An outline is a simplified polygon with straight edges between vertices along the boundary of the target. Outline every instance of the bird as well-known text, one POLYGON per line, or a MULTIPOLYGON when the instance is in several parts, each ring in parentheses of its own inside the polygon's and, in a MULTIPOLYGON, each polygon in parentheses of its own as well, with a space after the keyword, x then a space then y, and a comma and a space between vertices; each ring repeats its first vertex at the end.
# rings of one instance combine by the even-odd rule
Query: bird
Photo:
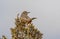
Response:
POLYGON ((31 12, 23 11, 21 15, 22 18, 30 19, 31 18, 27 15, 31 12))
POLYGON ((29 23, 33 22, 31 21, 37 18, 31 18, 27 15, 31 12, 23 11, 20 18, 21 20, 21 22, 27 23, 25 22, 29 23))

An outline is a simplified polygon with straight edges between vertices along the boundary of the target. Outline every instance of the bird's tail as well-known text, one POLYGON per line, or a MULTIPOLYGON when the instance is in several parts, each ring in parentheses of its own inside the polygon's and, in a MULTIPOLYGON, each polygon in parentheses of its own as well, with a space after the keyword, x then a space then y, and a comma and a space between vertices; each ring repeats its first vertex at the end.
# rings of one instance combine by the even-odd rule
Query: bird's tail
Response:
POLYGON ((36 18, 32 18, 31 20, 38 19, 36 18))

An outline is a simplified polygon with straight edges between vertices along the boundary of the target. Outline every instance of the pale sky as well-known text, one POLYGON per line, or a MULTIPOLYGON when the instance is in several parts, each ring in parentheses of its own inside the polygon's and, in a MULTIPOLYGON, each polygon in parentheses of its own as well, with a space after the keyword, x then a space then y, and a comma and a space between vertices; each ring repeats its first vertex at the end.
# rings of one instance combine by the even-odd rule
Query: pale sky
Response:
POLYGON ((0 0, 0 38, 2 35, 6 35, 8 39, 12 38, 11 37, 10 27, 11 29, 11 27, 15 27, 15 23, 14 25, 16 15, 18 14, 16 13, 20 13, 20 15, 23 11, 27 10, 26 11, 32 12, 28 15, 31 17, 37 17, 37 19, 33 21, 33 23, 35 26, 36 27, 43 33, 43 39, 60 39, 60 0, 0 0))

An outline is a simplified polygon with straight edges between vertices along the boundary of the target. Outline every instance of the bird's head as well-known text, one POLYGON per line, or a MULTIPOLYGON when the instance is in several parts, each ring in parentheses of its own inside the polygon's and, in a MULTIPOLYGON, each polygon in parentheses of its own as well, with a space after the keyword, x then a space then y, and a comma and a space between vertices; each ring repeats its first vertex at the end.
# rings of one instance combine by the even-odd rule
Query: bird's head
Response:
POLYGON ((22 14, 28 15, 30 12, 25 11, 24 10, 22 14))

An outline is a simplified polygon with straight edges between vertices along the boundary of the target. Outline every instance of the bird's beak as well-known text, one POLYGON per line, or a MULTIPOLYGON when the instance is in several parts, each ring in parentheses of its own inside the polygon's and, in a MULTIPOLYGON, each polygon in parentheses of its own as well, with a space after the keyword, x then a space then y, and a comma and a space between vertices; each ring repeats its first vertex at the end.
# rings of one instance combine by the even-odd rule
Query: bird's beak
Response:
POLYGON ((29 13, 31 12, 26 12, 29 13))

